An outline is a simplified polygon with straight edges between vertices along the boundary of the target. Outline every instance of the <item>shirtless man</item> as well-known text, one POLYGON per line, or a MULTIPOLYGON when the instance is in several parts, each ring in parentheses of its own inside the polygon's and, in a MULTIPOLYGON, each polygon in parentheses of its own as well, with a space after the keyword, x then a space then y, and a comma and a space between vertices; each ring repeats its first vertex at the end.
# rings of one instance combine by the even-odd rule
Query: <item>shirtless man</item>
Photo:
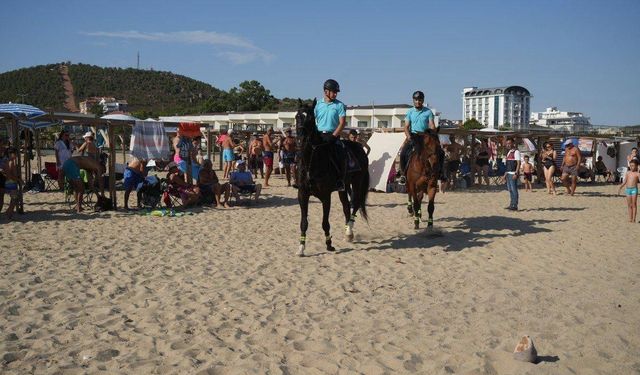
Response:
POLYGON ((231 135, 232 135, 233 130, 229 128, 227 135, 223 140, 221 144, 223 151, 223 155, 222 155, 224 163, 224 167, 223 178, 225 179, 229 177, 229 173, 233 171, 233 165, 235 160, 235 156, 233 151, 236 146, 234 143, 231 135))
POLYGON ((264 166, 266 167, 266 171, 264 181, 265 181, 264 186, 265 188, 270 186, 269 183, 269 179, 273 168, 274 154, 274 147, 272 142, 271 137, 273 133, 273 128, 269 128, 263 137, 263 144, 264 148, 263 155, 264 166))
MULTIPOLYGON (((133 156, 132 160, 125 169, 123 183, 125 188, 124 203, 124 209, 129 211, 128 200, 129 202, 130 193, 135 189, 137 190, 138 185, 144 182, 145 174, 145 161, 134 157, 133 156)), ((141 209, 141 197, 138 191, 137 198, 137 207, 141 209)))
POLYGON ((454 135, 450 135, 450 139, 451 143, 445 147, 447 152, 449 156, 448 164, 449 186, 450 190, 454 190, 456 185, 456 175, 458 170, 460 166, 460 159, 464 150, 464 147, 456 142, 454 135))
POLYGON ((264 178, 262 156, 263 158, 263 148, 262 139, 255 133, 255 139, 251 143, 249 147, 249 165, 250 171, 254 174, 254 178, 257 179, 257 171, 260 171, 261 178, 264 178))
POLYGON ((80 169, 84 169, 89 175, 89 186, 95 186, 96 179, 99 187, 99 195, 104 198, 104 184, 102 176, 105 171, 105 167, 103 166, 96 160, 91 157, 85 156, 74 156, 66 160, 62 167, 62 171, 71 184, 73 189, 76 201, 76 212, 80 213, 82 210, 81 204, 84 191, 84 183, 82 180, 80 173, 80 169))
POLYGON ((581 154, 578 148, 576 148, 571 140, 567 140, 565 143, 565 154, 561 166, 562 173, 561 178, 562 182, 566 189, 567 193, 573 196, 576 190, 578 175, 578 168, 582 159, 581 154), (569 182, 569 176, 571 176, 571 182, 569 182))
POLYGON ((292 129, 287 129, 285 136, 282 141, 283 157, 283 161, 285 172, 286 172, 287 186, 291 186, 291 176, 293 173, 294 179, 294 185, 297 185, 296 166, 296 139, 292 135, 292 129))

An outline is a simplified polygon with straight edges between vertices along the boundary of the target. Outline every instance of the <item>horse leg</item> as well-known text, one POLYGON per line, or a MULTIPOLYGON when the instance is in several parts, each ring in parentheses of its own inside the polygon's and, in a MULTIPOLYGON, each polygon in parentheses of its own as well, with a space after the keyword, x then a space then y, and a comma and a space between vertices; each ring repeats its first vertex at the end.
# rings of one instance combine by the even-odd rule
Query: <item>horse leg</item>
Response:
POLYGON ((351 203, 355 204, 354 205, 352 214, 351 212, 351 206, 348 193, 347 192, 339 191, 339 197, 342 204, 343 211, 345 218, 345 236, 347 241, 349 242, 353 241, 353 227, 355 220, 355 213, 357 210, 354 199, 352 194, 351 203))
POLYGON ((306 241, 306 232, 308 228, 308 205, 310 197, 308 193, 304 192, 303 189, 298 189, 298 200, 301 212, 300 231, 300 243, 297 255, 301 257, 304 256, 305 247, 306 241))
POLYGON ((413 201, 414 223, 414 229, 419 229, 419 225, 421 217, 421 204, 423 197, 423 192, 421 191, 415 194, 413 201))
POLYGON ((429 187, 427 192, 429 201, 428 204, 428 216, 429 214, 428 223, 428 229, 432 229, 433 227, 433 215, 435 207, 434 203, 437 190, 437 181, 433 184, 434 185, 429 187))
POLYGON ((415 188, 412 183, 411 184, 408 178, 407 179, 406 184, 408 201, 407 202, 407 207, 408 215, 410 216, 414 216, 413 201, 416 200, 411 198, 414 197, 415 193, 415 188))
POLYGON ((331 195, 330 193, 323 199, 321 199, 322 203, 323 212, 322 227, 324 231, 325 235, 325 242, 327 251, 335 251, 335 249, 332 245, 332 241, 330 233, 330 229, 329 216, 331 205, 331 195))

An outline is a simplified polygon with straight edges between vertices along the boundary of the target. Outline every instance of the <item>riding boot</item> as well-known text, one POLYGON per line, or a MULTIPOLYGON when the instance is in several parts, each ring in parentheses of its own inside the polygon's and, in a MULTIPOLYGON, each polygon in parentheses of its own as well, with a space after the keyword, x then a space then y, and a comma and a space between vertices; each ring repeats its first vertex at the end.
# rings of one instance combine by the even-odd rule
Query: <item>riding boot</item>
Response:
POLYGON ((398 174, 403 176, 406 174, 407 162, 408 162, 407 157, 409 145, 408 143, 404 143, 400 151, 400 170, 398 174))

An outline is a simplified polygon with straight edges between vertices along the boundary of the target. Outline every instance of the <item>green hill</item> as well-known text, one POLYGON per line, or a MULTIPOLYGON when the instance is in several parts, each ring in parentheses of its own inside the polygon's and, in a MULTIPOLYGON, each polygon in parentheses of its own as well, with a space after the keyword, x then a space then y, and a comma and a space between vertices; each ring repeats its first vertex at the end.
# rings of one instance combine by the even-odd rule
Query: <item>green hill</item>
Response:
POLYGON ((34 105, 42 109, 46 109, 62 110, 65 98, 65 94, 60 74, 58 72, 57 65, 52 64, 20 69, 0 74, 0 103, 14 102, 22 102, 34 105))
POLYGON ((145 70, 129 68, 107 68, 84 64, 61 63, 38 66, 11 71, 0 74, 0 103, 13 102, 24 102, 46 110, 65 111, 64 103, 66 96, 59 67, 63 64, 67 65, 69 78, 73 86, 76 105, 90 96, 105 96, 128 101, 129 111, 140 117, 181 114, 190 114, 231 111, 276 110, 293 110, 298 101, 287 98, 280 100, 272 96, 269 91, 256 81, 246 81, 227 92, 216 88, 206 83, 169 72, 145 70))

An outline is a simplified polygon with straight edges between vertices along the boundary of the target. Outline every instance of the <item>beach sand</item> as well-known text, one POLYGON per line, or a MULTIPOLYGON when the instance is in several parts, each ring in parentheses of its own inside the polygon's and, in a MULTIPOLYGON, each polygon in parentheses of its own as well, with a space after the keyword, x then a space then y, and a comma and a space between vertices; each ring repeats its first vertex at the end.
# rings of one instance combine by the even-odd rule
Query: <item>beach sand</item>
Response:
POLYGON ((221 374, 640 374, 640 291, 639 223, 627 223, 625 202, 612 185, 579 185, 577 196, 549 196, 542 190, 521 194, 519 213, 505 210, 509 197, 505 190, 470 189, 437 195, 435 223, 443 235, 434 237, 415 229, 406 212, 404 194, 369 194, 369 224, 358 218, 355 243, 345 243, 339 199, 334 195, 331 215, 332 233, 338 253, 325 253, 319 202, 314 197, 310 206, 307 257, 295 257, 299 236, 299 213, 295 190, 284 187, 283 179, 275 177, 258 204, 227 209, 199 208, 184 217, 154 217, 118 212, 75 215, 64 202, 62 193, 25 194, 25 215, 17 216, 20 222, 0 223, 0 349, 2 373, 221 374), (521 336, 530 334, 542 359, 537 365, 515 361, 511 355, 521 336))

